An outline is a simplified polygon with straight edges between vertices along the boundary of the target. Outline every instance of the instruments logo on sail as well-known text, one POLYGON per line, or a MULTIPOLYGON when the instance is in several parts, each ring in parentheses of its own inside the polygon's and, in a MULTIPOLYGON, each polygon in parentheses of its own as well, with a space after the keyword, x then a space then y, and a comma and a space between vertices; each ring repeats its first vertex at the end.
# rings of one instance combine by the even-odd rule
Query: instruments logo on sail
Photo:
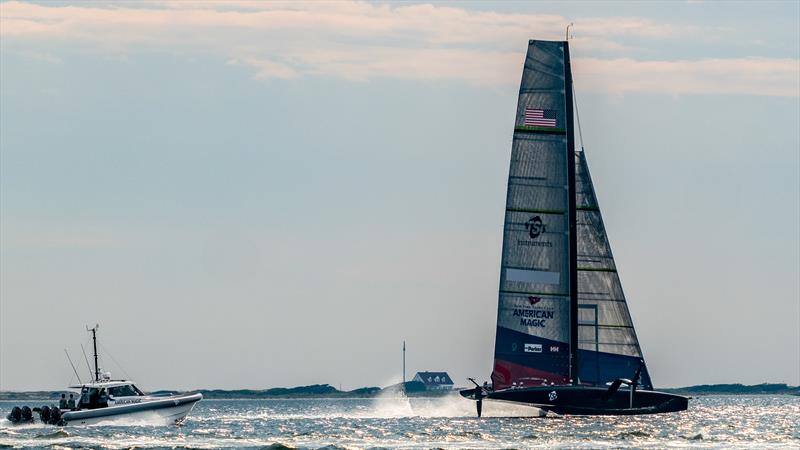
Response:
POLYGON ((541 217, 537 215, 530 218, 525 224, 525 228, 527 231, 529 236, 533 241, 519 239, 517 243, 522 246, 545 247, 551 247, 553 246, 552 242, 546 241, 539 241, 538 238, 546 232, 546 226, 541 217))
POLYGON ((532 240, 536 238, 546 231, 545 226, 540 216, 534 216, 526 222, 525 227, 528 231, 532 240))

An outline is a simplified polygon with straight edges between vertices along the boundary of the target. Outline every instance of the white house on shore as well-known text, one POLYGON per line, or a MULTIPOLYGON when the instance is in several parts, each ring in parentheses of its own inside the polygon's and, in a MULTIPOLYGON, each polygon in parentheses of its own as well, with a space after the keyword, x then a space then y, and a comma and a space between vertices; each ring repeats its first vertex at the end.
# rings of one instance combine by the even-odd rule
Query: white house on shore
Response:
POLYGON ((446 372, 417 372, 412 381, 422 382, 425 386, 426 390, 452 390, 454 385, 453 381, 446 372))

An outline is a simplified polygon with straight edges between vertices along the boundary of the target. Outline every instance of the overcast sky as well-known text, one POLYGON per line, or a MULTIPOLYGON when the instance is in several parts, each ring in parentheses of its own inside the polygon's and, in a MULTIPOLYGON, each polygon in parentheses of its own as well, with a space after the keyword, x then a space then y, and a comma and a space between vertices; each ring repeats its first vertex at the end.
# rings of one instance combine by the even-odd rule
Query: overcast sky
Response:
POLYGON ((400 381, 402 340, 408 343, 408 371, 445 370, 462 386, 467 375, 487 380, 492 366, 505 192, 518 87, 528 39, 563 39, 565 25, 574 21, 573 68, 587 156, 626 295, 654 384, 661 387, 706 383, 800 382, 800 10, 797 2, 540 3, 276 3, 166 1, 146 3, 0 3, 0 390, 55 389, 76 381, 62 350, 67 348, 87 378, 80 345, 89 343, 85 325, 99 324, 105 367, 116 375, 133 377, 145 388, 253 388, 328 383, 348 389, 400 381))

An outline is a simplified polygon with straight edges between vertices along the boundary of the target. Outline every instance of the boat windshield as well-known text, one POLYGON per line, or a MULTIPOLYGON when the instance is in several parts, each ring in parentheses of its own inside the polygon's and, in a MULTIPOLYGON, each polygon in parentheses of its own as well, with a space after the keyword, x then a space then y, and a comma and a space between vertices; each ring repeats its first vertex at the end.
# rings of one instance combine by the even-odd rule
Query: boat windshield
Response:
POLYGON ((128 385, 117 386, 109 388, 109 394, 113 397, 143 396, 144 394, 137 388, 134 385, 130 384, 128 385))
POLYGON ((81 390, 81 395, 78 404, 79 408, 84 409, 102 408, 108 406, 108 401, 118 397, 123 397, 144 396, 144 393, 132 384, 126 384, 124 385, 114 386, 107 388, 100 388, 92 386, 84 386, 81 390))
POLYGON ((95 387, 90 387, 84 386, 81 391, 81 396, 79 400, 79 407, 82 409, 86 408, 90 409, 108 406, 107 405, 108 399, 105 389, 102 390, 95 387))

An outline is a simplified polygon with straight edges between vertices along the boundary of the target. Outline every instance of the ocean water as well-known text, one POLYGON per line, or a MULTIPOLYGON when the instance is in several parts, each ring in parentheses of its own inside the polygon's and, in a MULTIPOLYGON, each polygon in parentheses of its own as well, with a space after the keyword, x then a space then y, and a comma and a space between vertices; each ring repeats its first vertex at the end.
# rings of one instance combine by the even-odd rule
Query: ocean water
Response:
MULTIPOLYGON (((374 399, 232 400, 205 400, 200 402, 182 426, 166 425, 142 420, 134 424, 108 423, 91 426, 12 425, 4 418, 0 420, 0 447, 102 448, 334 448, 680 448, 800 448, 800 397, 782 396, 702 396, 691 401, 689 411, 671 414, 628 417, 540 417, 534 408, 486 402, 482 419, 475 418, 474 404, 455 395, 441 398, 409 398, 390 396, 374 399)), ((0 402, 0 411, 5 415, 18 402, 0 402)), ((44 404, 31 401, 29 405, 44 404)))

